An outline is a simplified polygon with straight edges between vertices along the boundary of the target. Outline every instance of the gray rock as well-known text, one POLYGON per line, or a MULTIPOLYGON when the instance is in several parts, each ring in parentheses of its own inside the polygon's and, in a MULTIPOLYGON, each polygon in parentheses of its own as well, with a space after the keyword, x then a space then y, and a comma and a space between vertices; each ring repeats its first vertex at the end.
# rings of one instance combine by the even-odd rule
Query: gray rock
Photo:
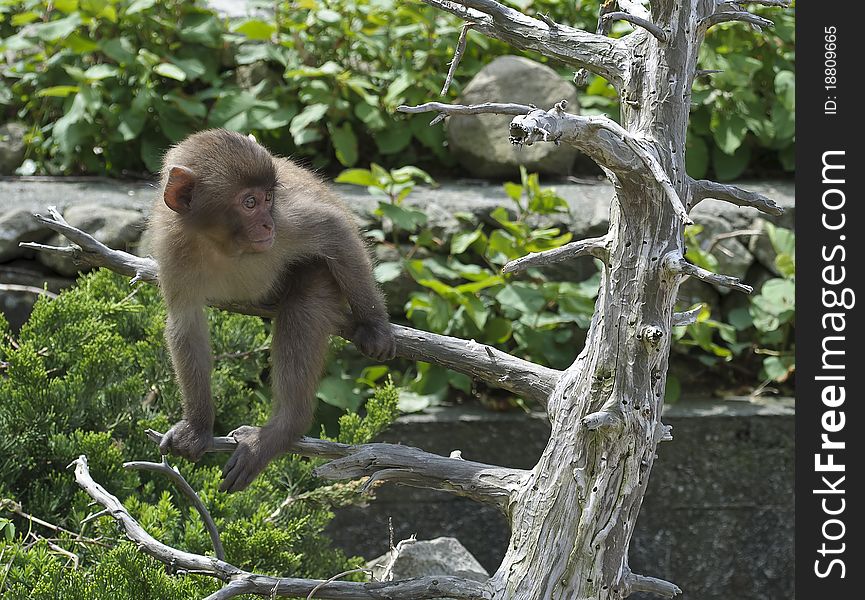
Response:
MULTIPOLYGON (((506 115, 468 115, 450 117, 446 125, 449 146, 463 167, 474 176, 485 178, 518 177, 520 163, 531 171, 559 175, 568 175, 579 152, 568 146, 542 143, 520 148, 513 146, 508 139, 509 124, 513 117, 506 115)), ((496 59, 477 73, 465 88, 458 102, 462 104, 475 104, 487 102, 504 102, 535 105, 546 110, 563 99, 568 101, 568 112, 579 113, 575 87, 547 66, 522 57, 503 56, 496 59)))
POLYGON ((16 208, 5 211, 0 206, 0 262, 5 262, 31 253, 27 250, 19 247, 19 241, 43 241, 51 235, 51 231, 40 225, 33 217, 32 211, 22 208, 16 208))
POLYGON ((73 284, 75 280, 58 278, 39 270, 35 270, 33 261, 20 260, 0 265, 0 312, 10 325, 13 331, 17 332, 29 316, 34 305, 39 296, 38 290, 46 289, 50 292, 58 293, 63 289, 73 284))
MULTIPOLYGON (((145 220, 142 213, 133 209, 128 209, 105 206, 99 203, 84 203, 71 206, 63 212, 63 216, 71 225, 87 232, 111 248, 127 250, 140 238, 145 220)), ((67 258, 46 253, 38 253, 38 261, 61 275, 71 277, 84 267, 67 258)), ((55 234, 48 242, 53 245, 66 245, 65 239, 55 234)))
MULTIPOLYGON (((474 581, 486 581, 489 576, 487 572, 474 557, 455 537, 440 537, 432 540, 406 543, 401 549, 391 571, 394 580, 426 576, 455 576, 474 581)), ((393 550, 369 562, 368 567, 372 569, 375 578, 380 580, 391 559, 393 550)))
POLYGON ((26 124, 19 122, 11 122, 0 125, 0 175, 12 175, 18 167, 22 164, 25 155, 26 145, 24 142, 24 136, 28 129, 26 124))

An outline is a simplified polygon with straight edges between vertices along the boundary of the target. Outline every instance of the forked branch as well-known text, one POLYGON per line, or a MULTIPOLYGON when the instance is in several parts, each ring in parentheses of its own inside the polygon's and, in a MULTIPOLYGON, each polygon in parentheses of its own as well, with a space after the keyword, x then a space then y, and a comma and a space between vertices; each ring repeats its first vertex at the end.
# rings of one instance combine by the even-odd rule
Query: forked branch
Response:
POLYGON ((473 24, 473 29, 489 37, 501 40, 518 49, 533 50, 567 64, 586 69, 602 76, 611 82, 618 90, 621 86, 627 62, 627 48, 622 41, 553 22, 548 18, 533 18, 494 0, 421 0, 427 4, 457 16, 473 24))
POLYGON ((689 262, 681 256, 671 255, 666 260, 666 266, 671 272, 683 275, 695 277, 707 283, 736 290, 748 294, 753 293, 753 288, 742 283, 738 278, 726 275, 717 274, 700 267, 689 262))
POLYGON ((466 600, 490 599, 491 595, 484 584, 456 577, 440 576, 423 577, 400 581, 363 583, 274 577, 249 572, 220 559, 191 553, 171 547, 157 540, 147 533, 120 501, 91 477, 86 456, 82 455, 71 464, 75 465, 75 478, 80 487, 116 519, 130 539, 146 554, 174 568, 211 576, 227 583, 226 587, 211 595, 210 599, 227 599, 243 594, 254 594, 269 598, 278 597, 307 597, 316 587, 315 597, 320 599, 341 600, 390 600, 397 597, 403 600, 420 600, 444 597, 466 600))
MULTIPOLYGON (((434 363, 468 375, 495 387, 504 389, 545 406, 548 397, 560 375, 560 371, 543 367, 474 341, 439 335, 397 325, 392 325, 396 339, 397 355, 408 359, 434 363)), ((67 237, 75 245, 64 247, 58 247, 22 242, 23 246, 46 252, 68 256, 89 265, 105 267, 118 273, 132 277, 134 282, 156 283, 158 279, 158 265, 153 259, 140 257, 118 250, 111 249, 87 233, 68 224, 52 206, 49 210, 49 216, 36 215, 37 219, 47 227, 67 237)), ((275 307, 264 304, 234 304, 218 306, 230 311, 259 316, 273 316, 275 307)), ((351 335, 345 332, 346 339, 351 339, 351 335)))
POLYGON ((217 528, 208 510, 199 496, 181 474, 178 469, 169 464, 166 456, 163 456, 161 463, 142 461, 133 461, 124 463, 123 467, 160 473, 168 477, 190 502, 198 512, 212 540, 216 557, 221 560, 225 560, 225 554, 217 528))
POLYGON ((488 103, 475 105, 450 105, 442 103, 428 103, 414 107, 400 106, 397 111, 412 113, 435 111, 441 115, 494 113, 499 114, 517 114, 510 125, 510 141, 516 145, 531 145, 538 141, 569 144, 587 155, 600 165, 623 178, 641 177, 660 186, 683 223, 688 224, 692 223, 680 198, 662 165, 650 150, 647 142, 636 137, 613 120, 603 116, 583 116, 566 113, 567 102, 563 100, 549 110, 535 109, 524 105, 488 103))
POLYGON ((666 43, 668 39, 668 35, 659 27, 649 20, 626 12, 617 11, 603 13, 601 19, 610 22, 619 20, 628 22, 637 27, 643 28, 651 34, 662 43, 666 43))

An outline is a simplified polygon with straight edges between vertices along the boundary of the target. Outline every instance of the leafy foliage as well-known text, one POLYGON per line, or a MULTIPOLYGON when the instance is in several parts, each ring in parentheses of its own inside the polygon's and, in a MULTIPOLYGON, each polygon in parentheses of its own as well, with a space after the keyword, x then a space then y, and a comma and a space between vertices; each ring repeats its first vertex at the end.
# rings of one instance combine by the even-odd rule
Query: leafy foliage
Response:
MULTIPOLYGON (((94 510, 65 467, 78 455, 87 454, 93 477, 121 499, 152 535, 166 543, 198 553, 210 552, 210 540, 200 518, 164 478, 121 468, 125 460, 156 458, 159 452, 143 433, 147 426, 161 430, 178 417, 180 401, 163 340, 164 308, 154 287, 140 286, 131 295, 126 280, 105 270, 86 276, 55 300, 39 299, 29 320, 15 338, 0 317, 3 337, 0 347, 0 426, 3 432, 0 462, 0 497, 13 498, 26 512, 73 531, 81 530, 84 518, 94 510)), ((359 564, 331 547, 323 532, 335 506, 358 498, 332 486, 324 486, 311 475, 317 462, 291 455, 277 460, 244 492, 228 495, 218 492, 222 455, 180 467, 190 483, 200 493, 221 531, 228 560, 249 569, 280 575, 326 577, 359 564), (278 522, 270 517, 288 495, 298 499, 281 509, 278 522)), ((200 598, 216 589, 209 579, 168 575, 163 566, 141 555, 133 545, 114 543, 118 532, 110 515, 88 524, 85 537, 105 539, 109 546, 73 543, 65 533, 52 543, 80 555, 84 566, 76 571, 67 568, 68 559, 43 539, 57 535, 38 524, 5 515, 0 522, 0 553, 4 558, 0 573, 0 596, 14 598, 121 598, 200 598)), ((215 359, 213 390, 218 401, 216 431, 227 431, 243 423, 262 423, 270 405, 259 400, 266 383, 266 354, 248 351, 265 343, 268 329, 260 319, 213 310, 208 312, 215 359)), ((366 416, 345 413, 339 420, 337 440, 352 443, 368 441, 395 418, 398 393, 391 383, 377 387, 365 407, 366 416)))
MULTIPOLYGON (((273 151, 305 159, 315 167, 419 164, 440 169, 455 167, 444 145, 444 126, 428 127, 429 116, 393 114, 399 103, 420 103, 438 95, 458 36, 461 20, 420 3, 391 0, 303 0, 276 2, 273 18, 222 19, 201 2, 134 0, 5 0, 0 3, 0 47, 9 59, 0 77, 0 111, 30 123, 28 159, 21 172, 123 174, 157 171, 165 148, 190 133, 211 126, 253 133, 273 151)), ((748 164, 792 169, 794 96, 793 11, 772 11, 776 29, 758 35, 739 23, 711 29, 701 55, 700 68, 725 70, 695 85, 693 123, 688 144, 688 170, 695 177, 713 169, 720 179, 736 178, 748 164)), ((513 3, 529 14, 544 13, 561 22, 594 31, 598 0, 570 3, 551 0, 519 0, 513 3)), ((472 31, 449 96, 453 97, 488 60, 515 50, 472 31)), ((594 77, 580 98, 585 113, 618 114, 617 95, 604 80, 594 77)), ((631 26, 617 22, 612 35, 625 34, 631 26)), ((551 62, 567 79, 572 72, 551 62)), ((537 60, 547 60, 531 53, 520 53, 537 60)))
MULTIPOLYGON (((795 368, 794 324, 795 318, 795 233, 764 221, 764 231, 775 254, 774 269, 779 276, 770 278, 764 282, 757 293, 749 297, 746 305, 734 308, 726 315, 726 322, 712 318, 712 307, 704 303, 695 324, 677 329, 674 348, 681 352, 693 346, 704 351, 698 359, 710 368, 719 362, 740 361, 746 365, 761 356, 757 374, 761 382, 756 391, 770 384, 789 384, 784 389, 788 391, 795 368)), ((699 247, 699 226, 692 226, 686 232, 689 250, 686 257, 694 263, 709 269, 717 266, 717 259, 699 247)))

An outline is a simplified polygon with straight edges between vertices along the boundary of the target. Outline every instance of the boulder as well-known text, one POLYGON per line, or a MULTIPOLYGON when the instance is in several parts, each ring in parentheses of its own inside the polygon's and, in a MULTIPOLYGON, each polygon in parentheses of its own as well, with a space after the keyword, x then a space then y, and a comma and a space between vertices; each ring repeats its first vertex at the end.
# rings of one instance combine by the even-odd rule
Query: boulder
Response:
MULTIPOLYGON (((31 253, 27 250, 19 247, 19 241, 43 241, 51 235, 51 231, 43 226, 34 219, 31 211, 25 208, 18 207, 10 210, 0 210, 0 264, 31 253)), ((16 204, 14 200, 9 204, 16 204)))
MULTIPOLYGON (((140 238, 145 222, 143 214, 136 210, 108 206, 98 203, 83 203, 70 206, 62 214, 69 224, 91 234, 97 239, 111 248, 129 250, 131 245, 140 238)), ((39 262, 59 274, 68 277, 74 277, 80 269, 89 270, 87 266, 79 265, 67 258, 46 253, 38 253, 37 257, 39 262)), ((48 243, 63 246, 69 242, 55 234, 48 243)))
MULTIPOLYGON (((520 148, 513 146, 508 140, 509 124, 513 117, 506 115, 468 115, 450 117, 446 124, 447 137, 450 148, 463 168, 473 176, 483 178, 519 177, 519 165, 523 165, 530 171, 562 176, 570 173, 579 152, 566 144, 540 143, 520 148)), ((568 112, 579 113, 576 88, 548 66, 518 56, 503 56, 496 59, 477 73, 465 88, 457 103, 464 104, 477 104, 487 102, 503 102, 535 105, 546 110, 563 99, 568 101, 568 112)))
POLYGON ((26 124, 19 122, 10 122, 0 125, 0 175, 10 175, 14 174, 16 169, 21 165, 24 159, 26 147, 24 140, 24 136, 28 129, 26 124))
MULTIPOLYGON (((426 576, 455 576, 474 581, 486 581, 489 577, 487 572, 474 557, 455 537, 440 537, 432 540, 410 542, 403 545, 391 570, 394 580, 426 576)), ((372 569, 375 578, 380 580, 390 562, 393 550, 368 563, 368 567, 372 569)))

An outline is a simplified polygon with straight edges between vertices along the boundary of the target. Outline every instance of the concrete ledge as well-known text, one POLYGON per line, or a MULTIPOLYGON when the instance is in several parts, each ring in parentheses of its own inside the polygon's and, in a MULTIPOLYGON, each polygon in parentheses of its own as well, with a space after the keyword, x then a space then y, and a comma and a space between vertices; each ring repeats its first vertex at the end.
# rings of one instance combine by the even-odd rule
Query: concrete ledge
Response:
MULTIPOLYGON (((631 548, 631 565, 635 572, 661 577, 679 584, 686 599, 713 600, 779 600, 793 597, 793 522, 794 412, 791 398, 758 404, 735 399, 685 401, 665 409, 664 422, 673 426, 674 441, 660 447, 631 548)), ((392 516, 397 540, 416 532, 420 540, 450 535, 459 539, 489 572, 495 571, 508 543, 507 525, 496 511, 444 493, 385 485, 370 505, 340 510, 328 530, 336 542, 348 552, 373 558, 388 549, 387 517, 392 516)), ((445 454, 459 448, 466 459, 530 469, 548 440, 549 427, 543 414, 493 413, 450 408, 401 418, 382 438, 445 454)))

